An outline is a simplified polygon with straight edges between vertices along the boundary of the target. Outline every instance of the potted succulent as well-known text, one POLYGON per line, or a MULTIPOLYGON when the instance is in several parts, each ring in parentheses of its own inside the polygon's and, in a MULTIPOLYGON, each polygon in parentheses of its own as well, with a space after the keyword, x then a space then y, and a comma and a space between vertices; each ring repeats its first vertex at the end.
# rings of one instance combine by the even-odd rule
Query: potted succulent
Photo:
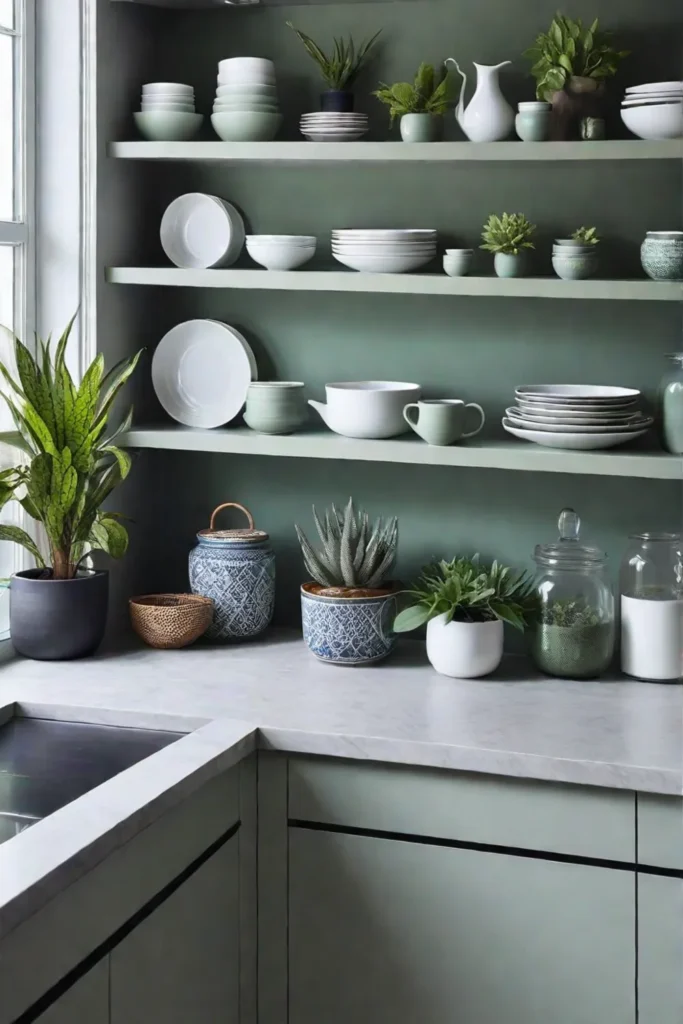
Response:
POLYGON ((19 653, 40 660, 69 659, 91 654, 101 642, 106 622, 108 598, 108 572, 83 568, 82 563, 90 550, 101 550, 118 559, 127 549, 127 531, 116 513, 102 510, 102 503, 129 472, 132 458, 113 442, 131 425, 132 408, 114 430, 108 424, 112 405, 135 368, 140 354, 121 362, 105 375, 103 355, 98 355, 86 371, 79 386, 73 382, 65 361, 65 352, 74 320, 70 321, 52 354, 50 343, 36 339, 37 358, 15 337, 16 377, 1 363, 0 370, 8 387, 3 395, 18 429, 0 434, 0 440, 22 454, 17 466, 0 473, 0 508, 15 498, 44 531, 50 551, 48 565, 33 537, 17 526, 0 525, 0 539, 19 543, 32 555, 38 567, 14 574, 10 582, 10 625, 12 642, 19 653))
POLYGON ((628 56, 628 51, 618 51, 611 44, 611 34, 599 29, 598 18, 586 29, 580 19, 574 21, 558 12, 547 32, 539 33, 534 45, 523 54, 532 61, 531 75, 536 79, 536 92, 538 99, 552 103, 551 139, 562 140, 581 137, 581 120, 601 118, 606 79, 615 75, 622 59, 628 56))
POLYGON ((395 597, 399 587, 389 579, 395 563, 398 540, 398 525, 396 517, 385 523, 380 517, 371 528, 367 513, 361 510, 356 514, 351 498, 342 513, 333 504, 321 521, 313 507, 313 517, 323 547, 316 552, 298 526, 296 530, 306 567, 311 579, 300 587, 304 638, 312 653, 323 662, 352 666, 380 661, 391 652, 395 641, 391 627, 395 612, 395 597))
POLYGON ((332 51, 328 56, 311 37, 295 28, 291 22, 287 22, 288 26, 293 29, 310 57, 315 61, 328 88, 320 97, 321 110, 345 113, 351 113, 354 108, 354 96, 350 90, 361 70, 367 63, 372 50, 380 34, 381 30, 357 47, 351 35, 347 39, 335 38, 332 51))
POLYGON ((538 620, 530 631, 530 647, 532 658, 539 669, 549 675, 562 678, 585 679, 598 677, 608 669, 613 657, 615 642, 615 628, 613 619, 602 618, 599 610, 583 600, 557 600, 543 607, 538 620))
POLYGON ((491 213, 482 231, 483 243, 481 248, 494 253, 494 265, 497 276, 503 278, 519 277, 524 275, 526 267, 526 250, 536 248, 530 239, 536 229, 535 225, 530 223, 523 214, 511 214, 503 213, 501 217, 491 213))
POLYGON ((579 227, 569 239, 556 239, 554 244, 552 258, 553 268, 560 278, 568 280, 579 280, 591 277, 598 269, 598 258, 596 248, 600 241, 596 227, 579 227))
POLYGON ((442 125, 439 119, 445 113, 452 102, 451 89, 451 80, 445 67, 436 75, 433 65, 422 63, 412 84, 408 82, 399 82, 390 86, 383 83, 373 94, 383 103, 389 106, 390 124, 394 123, 396 117, 400 117, 400 129, 403 142, 433 142, 440 136, 442 125))
POLYGON ((519 574, 495 561, 489 568, 480 564, 479 555, 470 558, 460 557, 426 566, 412 591, 407 591, 412 603, 397 615, 393 629, 398 633, 412 630, 427 622, 427 655, 435 670, 444 675, 459 678, 474 678, 489 674, 499 666, 503 652, 503 623, 507 622, 523 632, 539 604, 533 582, 525 573, 519 574))

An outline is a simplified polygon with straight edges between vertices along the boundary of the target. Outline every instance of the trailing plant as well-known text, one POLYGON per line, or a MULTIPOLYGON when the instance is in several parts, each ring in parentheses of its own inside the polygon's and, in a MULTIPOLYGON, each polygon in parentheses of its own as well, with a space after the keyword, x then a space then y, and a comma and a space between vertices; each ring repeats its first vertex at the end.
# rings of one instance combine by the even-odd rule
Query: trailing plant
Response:
MULTIPOLYGON (((105 374, 103 355, 98 355, 86 371, 79 386, 75 384, 65 363, 65 353, 75 317, 60 337, 53 356, 50 343, 36 337, 36 359, 18 338, 13 338, 18 379, 0 362, 0 372, 9 388, 3 394, 16 426, 16 431, 0 433, 0 441, 15 448, 24 457, 17 466, 0 473, 0 509, 10 500, 17 499, 27 513, 44 527, 50 550, 52 578, 60 580, 73 578, 87 548, 101 550, 118 559, 127 550, 128 534, 117 513, 100 511, 102 503, 129 472, 132 458, 113 442, 132 424, 132 408, 114 430, 107 424, 112 405, 136 367, 140 354, 122 361, 105 374)), ((1 525, 0 538, 20 544, 30 552, 41 569, 46 563, 30 534, 15 526, 1 525)))
POLYGON ((599 244, 600 240, 595 227, 588 228, 583 226, 574 231, 571 237, 575 240, 579 241, 584 245, 589 245, 593 246, 599 244))
POLYGON ((425 567, 414 588, 405 592, 412 598, 410 606, 401 611, 394 622, 394 631, 405 632, 417 628, 437 616, 446 614, 446 622, 454 621, 476 623, 499 619, 522 631, 533 619, 539 605, 534 582, 526 573, 519 573, 494 561, 490 567, 481 566, 478 554, 471 558, 457 557, 450 562, 443 560, 425 567))
POLYGON ((529 240, 536 229, 536 225, 530 223, 523 214, 511 214, 503 213, 501 217, 491 213, 483 229, 482 236, 484 243, 481 248, 494 253, 501 253, 517 255, 524 249, 535 249, 534 243, 529 240))
POLYGON ((341 91, 350 89, 361 70, 367 62, 373 47, 381 33, 381 29, 357 48, 351 36, 347 39, 335 37, 332 51, 328 56, 311 37, 297 29, 288 20, 286 24, 294 31, 302 43, 306 51, 319 67, 322 77, 329 89, 341 91))
POLYGON ((438 76, 431 64, 421 63, 413 84, 406 82, 399 82, 390 86, 380 82, 380 88, 372 94, 389 107, 390 121, 393 125, 396 118, 410 113, 426 113, 434 115, 444 115, 452 101, 451 82, 447 69, 443 66, 438 76))
POLYGON ((531 75, 536 79, 536 94, 539 99, 550 100, 555 92, 563 90, 571 77, 581 77, 603 80, 616 74, 620 61, 629 55, 629 51, 618 51, 611 44, 611 33, 599 30, 599 22, 597 18, 587 29, 580 19, 574 21, 558 11, 548 30, 538 35, 533 46, 523 54, 532 61, 531 75))
POLYGON ((375 589, 381 588, 395 565, 398 541, 398 520, 394 517, 385 523, 381 517, 371 527, 368 515, 363 509, 356 514, 352 498, 342 513, 333 504, 326 513, 322 522, 313 506, 313 516, 323 549, 315 551, 299 527, 295 527, 301 547, 306 568, 313 580, 324 587, 337 587, 375 589))
POLYGON ((601 621, 600 615, 588 604, 582 600, 558 600, 542 608, 540 620, 543 625, 571 628, 590 627, 599 625, 601 621))

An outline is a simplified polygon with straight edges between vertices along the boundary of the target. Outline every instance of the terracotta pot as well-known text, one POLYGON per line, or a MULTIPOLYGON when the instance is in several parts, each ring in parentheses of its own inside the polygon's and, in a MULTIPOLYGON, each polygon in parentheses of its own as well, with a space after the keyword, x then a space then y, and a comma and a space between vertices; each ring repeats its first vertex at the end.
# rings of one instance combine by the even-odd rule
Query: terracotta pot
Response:
POLYGON ((602 116, 605 93, 605 82, 590 78, 576 76, 569 79, 564 89, 552 94, 551 139, 557 141, 579 140, 581 136, 580 125, 582 118, 598 118, 602 116))

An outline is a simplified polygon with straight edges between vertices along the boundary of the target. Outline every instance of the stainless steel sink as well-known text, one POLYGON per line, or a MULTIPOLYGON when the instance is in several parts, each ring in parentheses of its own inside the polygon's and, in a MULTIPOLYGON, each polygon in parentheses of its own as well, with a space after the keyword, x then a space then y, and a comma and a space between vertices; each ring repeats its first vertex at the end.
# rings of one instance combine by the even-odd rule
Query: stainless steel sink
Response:
POLYGON ((19 717, 13 717, 0 726, 0 843, 15 836, 28 827, 128 768, 180 738, 178 733, 112 726, 19 717))

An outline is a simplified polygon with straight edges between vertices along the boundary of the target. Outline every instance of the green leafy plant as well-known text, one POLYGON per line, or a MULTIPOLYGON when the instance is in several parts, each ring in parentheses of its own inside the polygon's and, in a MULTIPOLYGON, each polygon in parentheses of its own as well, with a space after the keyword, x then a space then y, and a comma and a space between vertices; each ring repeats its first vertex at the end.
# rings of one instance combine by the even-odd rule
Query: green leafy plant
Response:
POLYGON ((483 229, 482 236, 484 243, 481 248, 494 253, 503 253, 517 255, 524 249, 535 249, 534 243, 529 240, 536 229, 536 225, 530 223, 523 214, 511 214, 503 213, 501 217, 491 213, 483 229))
POLYGON ((394 622, 394 631, 403 632, 413 630, 439 615, 446 614, 446 621, 483 622, 499 619, 522 631, 532 620, 539 604, 533 580, 525 573, 519 574, 495 561, 490 567, 481 566, 478 554, 471 558, 461 557, 435 563, 426 567, 414 587, 406 592, 412 599, 410 606, 399 613, 394 622))
POLYGON ((371 528, 367 512, 361 510, 356 514, 352 498, 342 513, 333 504, 326 513, 322 522, 313 506, 313 516, 323 549, 315 551, 299 527, 295 527, 301 547, 306 568, 313 580, 324 587, 336 587, 374 589, 381 588, 395 565, 398 541, 398 522, 395 517, 385 523, 380 517, 371 528))
POLYGON ((584 245, 589 245, 593 246, 599 244, 600 240, 595 227, 583 227, 583 226, 574 231, 571 237, 575 240, 579 241, 584 245))
POLYGON ((421 63, 413 84, 406 82, 399 82, 390 86, 380 82, 380 88, 372 94, 389 107, 390 119, 392 125, 396 118, 411 113, 426 113, 434 115, 443 115, 453 101, 451 94, 451 80, 444 66, 438 76, 431 64, 421 63))
MULTIPOLYGON (((17 499, 27 513, 44 527, 50 550, 53 579, 73 579, 87 548, 101 550, 118 559, 127 550, 128 534, 117 513, 101 511, 101 505, 111 492, 128 474, 132 458, 113 442, 132 424, 132 408, 115 429, 109 429, 108 420, 112 405, 136 367, 140 354, 122 361, 105 374, 103 357, 100 353, 86 370, 79 387, 74 383, 65 362, 65 352, 73 325, 72 319, 59 340, 53 358, 50 343, 36 337, 37 360, 18 338, 13 338, 18 380, 2 362, 0 370, 9 390, 2 392, 16 426, 16 431, 0 433, 0 441, 13 447, 25 457, 17 466, 0 473, 0 509, 10 500, 17 499)), ((0 538, 20 544, 30 552, 41 569, 46 564, 34 540, 23 530, 15 526, 1 525, 0 538)))
POLYGON ((588 604, 582 600, 558 600, 542 608, 540 619, 543 625, 557 626, 568 628, 590 627, 599 625, 601 621, 599 614, 588 604))
POLYGON ((539 99, 550 100, 555 92, 562 90, 571 77, 582 77, 603 80, 616 74, 620 61, 629 55, 629 51, 617 51, 611 44, 611 34, 600 30, 598 18, 586 29, 580 19, 574 21, 558 11, 548 30, 538 35, 533 46, 523 54, 532 61, 531 75, 536 79, 536 94, 539 99))
POLYGON ((380 34, 381 29, 357 48, 351 36, 347 39, 335 38, 332 52, 328 56, 311 37, 297 29, 288 20, 286 24, 296 33, 310 57, 317 63, 324 81, 331 90, 348 90, 353 84, 361 70, 367 62, 371 52, 380 34))

